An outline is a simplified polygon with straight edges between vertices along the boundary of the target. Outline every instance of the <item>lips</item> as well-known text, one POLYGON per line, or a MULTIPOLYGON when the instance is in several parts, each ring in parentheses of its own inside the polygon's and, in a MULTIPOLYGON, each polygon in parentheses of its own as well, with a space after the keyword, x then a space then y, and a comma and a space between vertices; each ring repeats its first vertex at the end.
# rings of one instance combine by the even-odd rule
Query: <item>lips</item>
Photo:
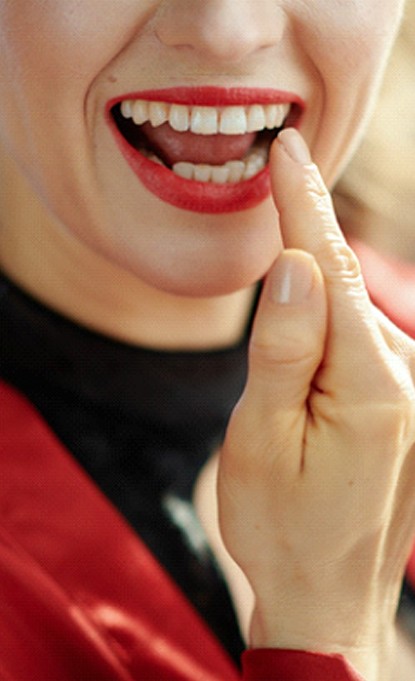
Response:
POLYGON ((268 151, 272 141, 285 125, 298 125, 305 104, 296 95, 268 89, 209 88, 179 88, 133 93, 109 102, 107 106, 107 121, 124 158, 145 187, 159 198, 176 207, 197 212, 212 213, 230 212, 250 208, 265 199, 269 193, 268 151))

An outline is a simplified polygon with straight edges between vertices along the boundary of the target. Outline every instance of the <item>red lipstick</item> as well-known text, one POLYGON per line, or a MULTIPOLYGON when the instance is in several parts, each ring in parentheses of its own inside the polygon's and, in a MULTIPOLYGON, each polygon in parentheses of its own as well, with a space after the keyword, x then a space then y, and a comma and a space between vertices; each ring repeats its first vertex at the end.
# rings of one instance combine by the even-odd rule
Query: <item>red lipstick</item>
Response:
POLYGON ((106 109, 106 118, 119 149, 130 167, 144 186, 161 200, 178 208, 200 213, 225 213, 245 210, 258 204, 270 194, 270 183, 268 166, 250 179, 234 183, 218 184, 211 182, 201 182, 180 177, 167 167, 149 159, 132 145, 122 133, 117 124, 112 111, 125 100, 144 100, 150 102, 155 101, 192 106, 212 106, 216 107, 279 104, 290 104, 291 108, 286 124, 297 126, 305 107, 302 99, 292 93, 262 88, 222 88, 210 86, 208 87, 183 87, 141 91, 126 94, 108 102, 106 109))

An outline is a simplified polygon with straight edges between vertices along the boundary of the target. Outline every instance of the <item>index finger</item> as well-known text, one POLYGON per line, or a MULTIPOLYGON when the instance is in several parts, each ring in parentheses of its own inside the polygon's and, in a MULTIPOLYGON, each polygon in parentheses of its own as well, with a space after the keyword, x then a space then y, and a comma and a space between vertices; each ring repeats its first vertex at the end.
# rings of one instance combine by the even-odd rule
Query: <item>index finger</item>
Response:
POLYGON ((365 286, 358 259, 345 240, 337 220, 329 192, 316 165, 312 161, 306 145, 298 131, 287 129, 280 133, 271 151, 271 179, 274 198, 279 214, 284 247, 305 250, 314 256, 324 277, 328 299, 329 317, 326 359, 339 380, 339 385, 348 386, 356 398, 365 383, 373 400, 373 391, 380 373, 386 375, 385 362, 387 347, 379 327, 365 286))

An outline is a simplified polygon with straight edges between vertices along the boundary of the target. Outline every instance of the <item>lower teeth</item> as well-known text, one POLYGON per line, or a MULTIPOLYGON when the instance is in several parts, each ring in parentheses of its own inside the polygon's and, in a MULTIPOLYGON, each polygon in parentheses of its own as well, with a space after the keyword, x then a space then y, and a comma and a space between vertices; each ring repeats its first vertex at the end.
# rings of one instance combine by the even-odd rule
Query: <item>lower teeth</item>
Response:
MULTIPOLYGON (((268 151, 263 148, 254 148, 244 160, 231 160, 220 166, 216 166, 205 164, 195 164, 188 162, 178 162, 173 165, 171 169, 173 173, 184 179, 193 180, 200 182, 211 182, 216 184, 237 183, 252 178, 264 169, 267 163, 268 157, 268 151)), ((152 161, 164 166, 165 164, 154 154, 144 150, 140 152, 152 161)))

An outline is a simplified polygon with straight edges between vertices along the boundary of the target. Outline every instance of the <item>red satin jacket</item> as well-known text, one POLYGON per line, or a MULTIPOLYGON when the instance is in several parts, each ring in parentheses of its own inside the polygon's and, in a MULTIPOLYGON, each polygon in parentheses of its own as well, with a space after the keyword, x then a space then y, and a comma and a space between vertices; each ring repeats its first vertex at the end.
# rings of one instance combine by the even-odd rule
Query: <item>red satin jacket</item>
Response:
MULTIPOLYGON (((0 664, 0 681, 236 681, 241 676, 199 616, 144 545, 66 451, 31 405, 13 389, 2 382, 0 386, 0 664)), ((255 650, 244 654, 242 677, 244 681, 355 681, 359 678, 340 657, 323 656, 291 651, 255 650)))
MULTIPOLYGON (((0 681, 239 681, 362 681, 360 677, 341 656, 289 650, 251 650, 244 653, 240 673, 198 614, 141 541, 68 453, 32 406, 10 386, 0 382, 0 681)), ((382 261, 382 276, 376 276, 376 262, 368 270, 376 303, 381 297, 385 311, 390 312, 384 292, 385 265, 382 261)), ((391 315, 408 332, 415 334, 415 297, 412 293, 409 308, 391 315)), ((415 553, 408 567, 408 577, 415 585, 415 553)), ((392 281, 397 288, 401 279, 394 269, 392 281)), ((388 286, 388 292, 396 307, 397 294, 388 286)), ((415 274, 412 270, 412 292, 415 281, 415 274)), ((407 277, 400 284, 407 286, 407 277)))

